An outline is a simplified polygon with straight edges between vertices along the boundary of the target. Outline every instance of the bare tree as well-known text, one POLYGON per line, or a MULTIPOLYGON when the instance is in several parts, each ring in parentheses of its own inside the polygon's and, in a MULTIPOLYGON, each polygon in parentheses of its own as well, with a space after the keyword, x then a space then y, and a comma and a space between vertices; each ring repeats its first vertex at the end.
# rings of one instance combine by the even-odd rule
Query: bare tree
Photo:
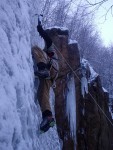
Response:
MULTIPOLYGON (((96 10, 100 8, 100 7, 104 7, 102 6, 111 0, 103 0, 96 2, 92 3, 90 0, 86 0, 86 1, 88 5, 86 6, 90 7, 94 7, 94 10, 96 10)), ((110 4, 112 5, 106 8, 106 13, 102 15, 105 16, 105 20, 106 18, 108 13, 110 12, 113 17, 113 4, 110 4)))

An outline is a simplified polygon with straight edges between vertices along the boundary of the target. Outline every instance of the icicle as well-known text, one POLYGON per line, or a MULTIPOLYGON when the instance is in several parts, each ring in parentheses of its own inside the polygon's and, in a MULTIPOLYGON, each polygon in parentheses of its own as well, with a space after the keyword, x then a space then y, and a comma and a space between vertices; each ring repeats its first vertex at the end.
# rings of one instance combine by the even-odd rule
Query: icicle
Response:
POLYGON ((81 92, 84 98, 86 92, 87 95, 88 91, 88 82, 86 77, 82 77, 81 80, 81 92))
POLYGON ((81 64, 82 72, 81 85, 81 92, 84 98, 86 92, 87 95, 88 91, 88 81, 86 77, 86 64, 81 63, 83 64, 81 64))
POLYGON ((76 144, 76 95, 75 90, 76 92, 75 88, 75 84, 74 77, 72 77, 68 79, 68 89, 67 93, 66 97, 67 95, 66 100, 66 111, 70 125, 71 135, 73 139, 75 142, 76 144))

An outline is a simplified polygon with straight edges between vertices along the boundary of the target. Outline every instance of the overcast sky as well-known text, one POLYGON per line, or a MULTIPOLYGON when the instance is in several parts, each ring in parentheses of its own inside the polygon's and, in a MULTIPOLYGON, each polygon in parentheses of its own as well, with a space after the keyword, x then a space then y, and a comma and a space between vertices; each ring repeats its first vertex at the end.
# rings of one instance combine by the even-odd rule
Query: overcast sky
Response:
POLYGON ((95 21, 99 30, 101 34, 101 36, 105 45, 108 46, 112 43, 113 45, 113 17, 111 13, 111 9, 108 13, 107 12, 109 8, 110 8, 111 5, 113 5, 113 0, 108 0, 108 1, 103 4, 105 5, 101 5, 103 6, 99 8, 97 12, 95 12, 96 16, 96 17, 95 21), (106 12, 107 14, 106 16, 106 12))
MULTIPOLYGON (((112 15, 111 12, 111 8, 109 11, 109 9, 113 4, 113 0, 105 0, 107 2, 105 2, 97 9, 94 8, 100 6, 98 5, 94 6, 90 6, 89 9, 91 12, 95 9, 94 13, 95 15, 95 23, 102 39, 104 45, 106 46, 110 46, 112 44, 113 46, 113 14, 112 16, 113 12, 113 7, 112 10, 112 15), (107 12, 108 10, 108 14, 107 12)), ((103 0, 74 0, 75 4, 76 5, 80 3, 82 4, 86 4, 87 6, 88 2, 86 1, 88 1, 93 4, 96 3, 103 1, 103 0)))

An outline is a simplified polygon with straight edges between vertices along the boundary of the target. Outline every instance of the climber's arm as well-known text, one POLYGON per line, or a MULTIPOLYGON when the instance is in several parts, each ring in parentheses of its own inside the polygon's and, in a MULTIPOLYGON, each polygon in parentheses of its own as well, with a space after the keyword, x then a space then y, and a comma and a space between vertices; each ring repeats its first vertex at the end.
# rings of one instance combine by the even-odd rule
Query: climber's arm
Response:
POLYGON ((50 37, 48 35, 44 29, 43 29, 41 24, 40 23, 37 27, 37 31, 38 31, 41 37, 43 37, 44 41, 45 40, 47 46, 47 50, 52 44, 52 41, 50 37))

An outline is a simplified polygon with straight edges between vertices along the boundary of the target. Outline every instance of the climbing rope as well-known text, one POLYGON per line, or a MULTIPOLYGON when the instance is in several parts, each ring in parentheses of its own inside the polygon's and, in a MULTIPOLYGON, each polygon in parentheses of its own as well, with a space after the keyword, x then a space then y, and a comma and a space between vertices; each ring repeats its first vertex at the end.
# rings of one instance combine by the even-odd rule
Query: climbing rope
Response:
MULTIPOLYGON (((95 99, 90 92, 88 92, 91 97, 95 103, 101 111, 103 114, 107 119, 112 126, 113 126, 113 124, 109 118, 108 117, 103 110, 96 101, 95 99)), ((78 76, 68 62, 64 57, 60 51, 58 50, 56 46, 55 47, 56 49, 61 56, 64 60, 73 73, 77 78, 77 79, 81 82, 80 78, 78 76)))

